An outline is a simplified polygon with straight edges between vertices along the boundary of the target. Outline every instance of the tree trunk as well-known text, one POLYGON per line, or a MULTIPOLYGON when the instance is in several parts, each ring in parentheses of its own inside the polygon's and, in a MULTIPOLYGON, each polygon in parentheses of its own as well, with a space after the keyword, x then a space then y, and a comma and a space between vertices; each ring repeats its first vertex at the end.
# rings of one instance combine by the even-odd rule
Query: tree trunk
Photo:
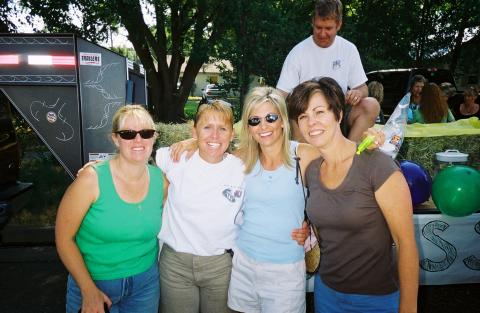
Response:
POLYGON ((460 18, 460 20, 458 32, 452 52, 452 57, 451 57, 449 69, 454 74, 460 57, 462 48, 462 44, 465 32, 467 17, 467 8, 466 10, 465 4, 460 4, 464 6, 462 10, 462 15, 460 18))

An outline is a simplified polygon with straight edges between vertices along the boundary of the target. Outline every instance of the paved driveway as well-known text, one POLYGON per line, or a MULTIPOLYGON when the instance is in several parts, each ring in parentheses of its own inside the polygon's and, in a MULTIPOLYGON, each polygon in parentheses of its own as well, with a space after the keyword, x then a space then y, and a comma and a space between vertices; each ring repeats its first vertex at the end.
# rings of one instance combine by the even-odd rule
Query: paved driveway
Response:
POLYGON ((0 312, 11 313, 48 313, 65 312, 65 287, 67 272, 59 260, 54 246, 0 246, 0 312))

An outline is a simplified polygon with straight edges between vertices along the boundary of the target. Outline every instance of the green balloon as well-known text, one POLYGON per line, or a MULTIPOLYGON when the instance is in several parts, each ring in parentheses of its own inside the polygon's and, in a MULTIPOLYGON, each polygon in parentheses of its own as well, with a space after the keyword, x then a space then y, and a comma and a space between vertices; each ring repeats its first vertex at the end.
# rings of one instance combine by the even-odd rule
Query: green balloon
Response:
POLYGON ((467 216, 479 210, 480 210, 480 172, 471 167, 459 165, 445 168, 438 173, 433 180, 432 189, 432 199, 439 210, 446 215, 457 217, 467 216))

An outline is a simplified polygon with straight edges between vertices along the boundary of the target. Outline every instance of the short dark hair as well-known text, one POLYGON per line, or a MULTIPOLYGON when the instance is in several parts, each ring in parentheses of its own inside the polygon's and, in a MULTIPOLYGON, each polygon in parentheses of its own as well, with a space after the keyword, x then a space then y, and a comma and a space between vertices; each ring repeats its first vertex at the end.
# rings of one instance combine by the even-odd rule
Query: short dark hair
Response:
POLYGON ((339 85, 334 79, 327 77, 323 77, 319 78, 316 78, 302 83, 293 89, 286 99, 289 119, 297 121, 299 116, 307 110, 310 98, 315 94, 318 93, 322 94, 325 98, 329 106, 329 110, 333 112, 337 121, 339 121, 345 110, 345 97, 343 91, 339 85))
POLYGON ((410 91, 412 90, 413 86, 417 83, 421 82, 425 84, 427 83, 427 79, 422 75, 415 75, 411 78, 409 88, 409 92, 410 91))
POLYGON ((333 19, 337 21, 342 21, 343 8, 342 4, 340 0, 315 0, 315 7, 314 14, 313 18, 318 17, 322 19, 333 19))

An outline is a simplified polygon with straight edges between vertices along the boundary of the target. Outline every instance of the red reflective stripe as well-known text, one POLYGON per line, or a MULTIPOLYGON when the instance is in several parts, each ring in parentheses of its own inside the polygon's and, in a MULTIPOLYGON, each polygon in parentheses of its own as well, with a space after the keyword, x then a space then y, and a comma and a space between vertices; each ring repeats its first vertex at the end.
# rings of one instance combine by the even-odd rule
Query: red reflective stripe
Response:
POLYGON ((52 64, 55 65, 75 65, 75 57, 73 56, 52 56, 52 64))
POLYGON ((19 64, 19 55, 0 55, 0 64, 19 64))

